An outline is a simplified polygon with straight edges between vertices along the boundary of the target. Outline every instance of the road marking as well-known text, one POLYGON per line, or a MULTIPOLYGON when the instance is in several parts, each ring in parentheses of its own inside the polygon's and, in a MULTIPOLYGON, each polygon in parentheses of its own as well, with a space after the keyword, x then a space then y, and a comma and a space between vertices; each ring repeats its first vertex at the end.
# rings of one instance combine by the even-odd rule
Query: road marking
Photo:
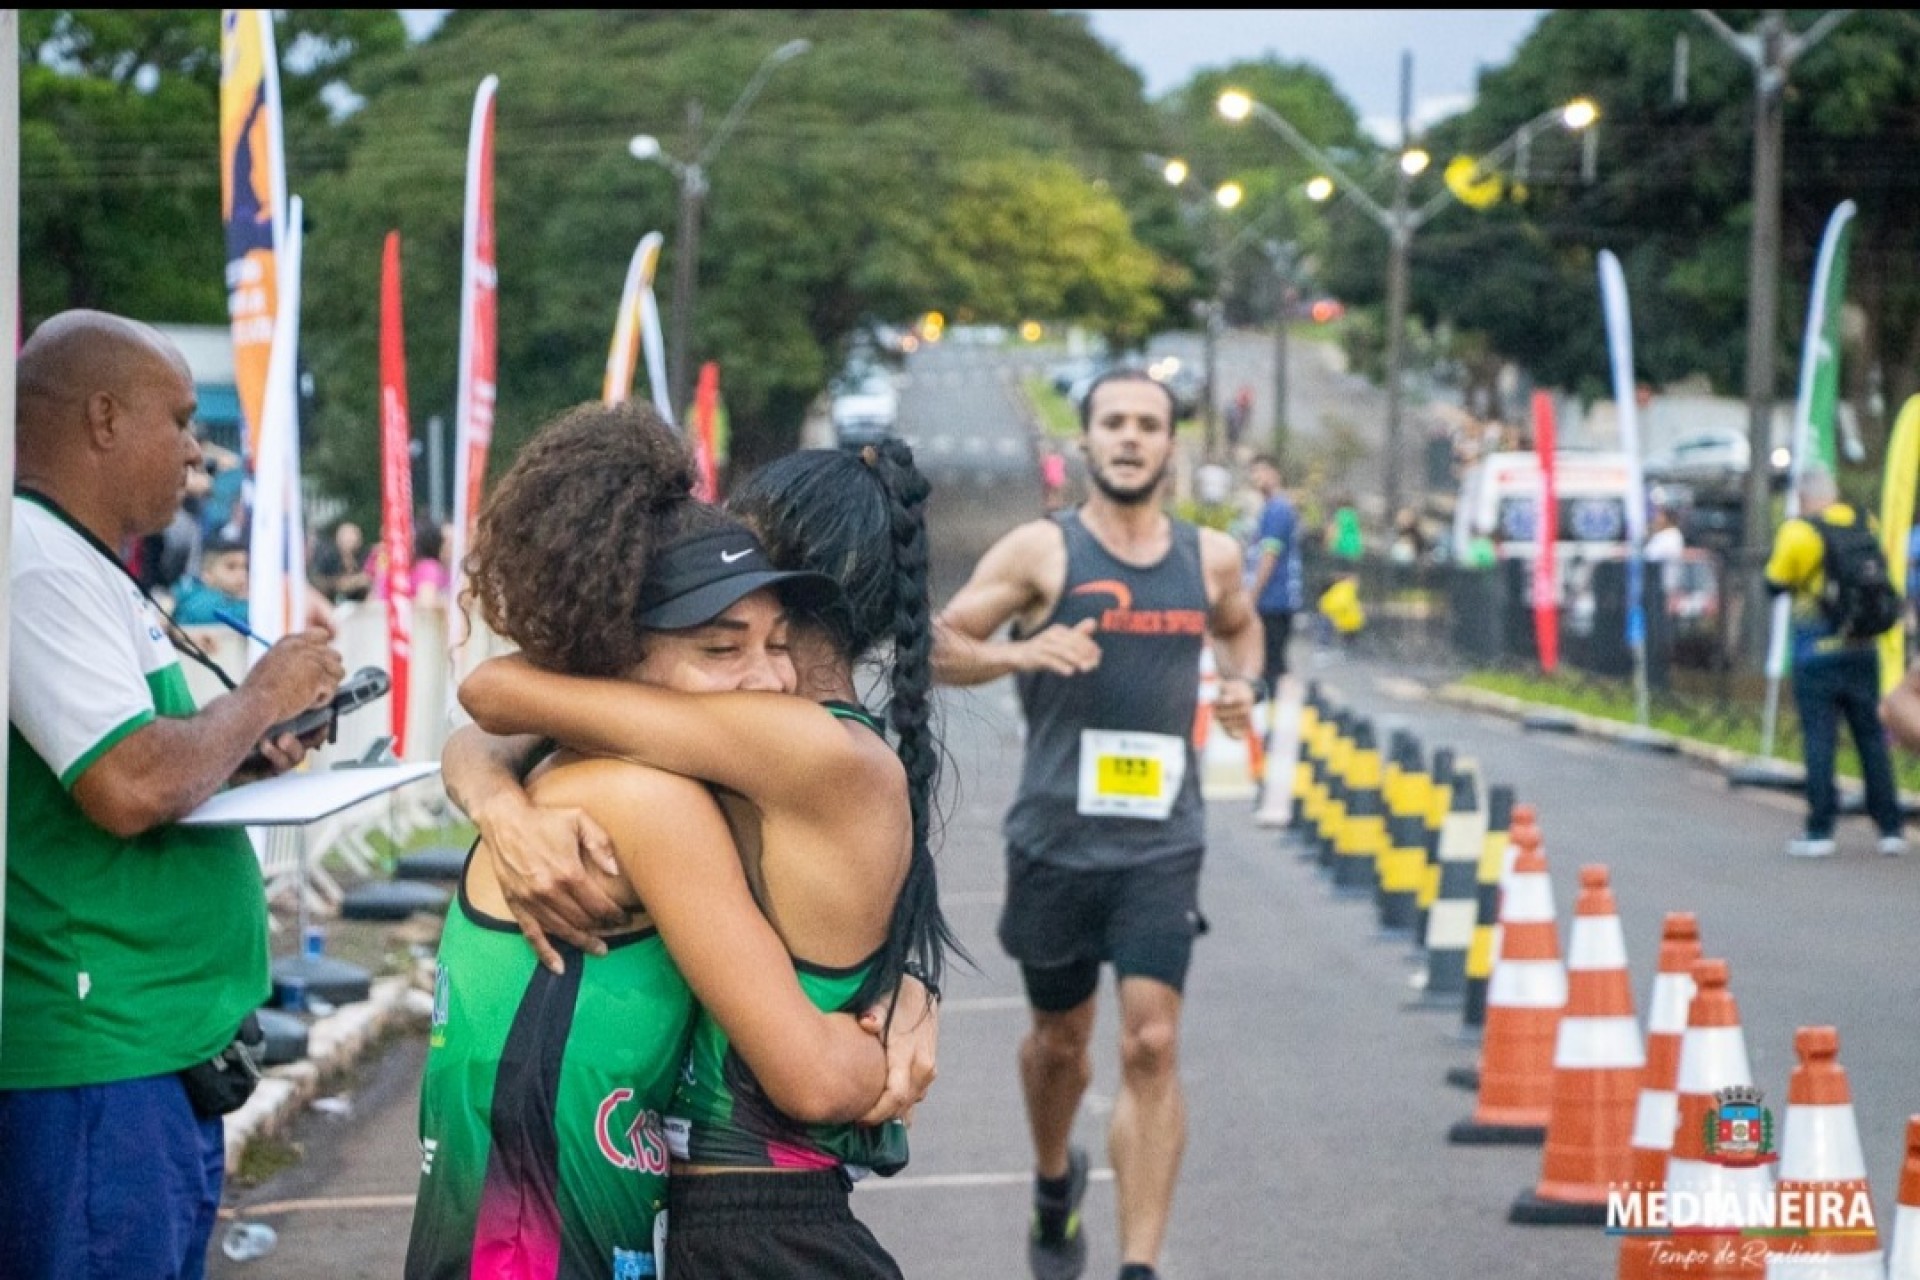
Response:
MULTIPOLYGON (((926 1175, 919 1176, 899 1175, 883 1179, 862 1179, 862 1187, 874 1190, 931 1190, 1009 1186, 1031 1186, 1034 1175, 1031 1169, 1013 1172, 1000 1172, 926 1175)), ((1110 1168, 1089 1171, 1089 1182, 1110 1182, 1114 1178, 1110 1168)))
POLYGON ((1024 1011, 1029 1008, 1026 999, 1020 996, 995 996, 989 997, 958 998, 942 1001, 940 1008, 944 1014, 960 1012, 972 1013, 991 1012, 1024 1011))
POLYGON ((413 1193, 402 1194, 374 1195, 280 1200, 242 1206, 221 1208, 217 1215, 223 1220, 312 1211, 381 1210, 413 1209, 416 1197, 413 1193))

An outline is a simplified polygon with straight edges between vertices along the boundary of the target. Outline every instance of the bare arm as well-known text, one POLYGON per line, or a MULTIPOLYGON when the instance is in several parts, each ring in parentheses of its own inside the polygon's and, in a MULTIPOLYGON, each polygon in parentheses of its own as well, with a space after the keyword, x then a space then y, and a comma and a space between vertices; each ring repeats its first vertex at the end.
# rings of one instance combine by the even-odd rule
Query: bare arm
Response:
POLYGON ((117 836, 129 837, 182 818, 234 779, 244 762, 259 749, 273 770, 289 769, 304 756, 305 745, 286 735, 263 745, 263 735, 273 725, 330 699, 344 674, 343 663, 324 632, 308 631, 283 639, 258 660, 238 688, 214 700, 192 718, 158 718, 127 735, 101 755, 73 784, 73 798, 90 820, 117 836))
POLYGON ((847 1123, 868 1113, 887 1081, 884 1047, 851 1016, 822 1013, 800 989, 791 957, 753 900, 723 815, 707 789, 696 782, 605 759, 569 766, 541 798, 590 808, 612 834, 623 874, 637 892, 699 1004, 718 1021, 777 1107, 804 1123, 847 1123))
POLYGON ((740 793, 761 809, 813 813, 845 802, 843 783, 851 786, 867 778, 874 761, 831 714, 809 699, 768 692, 687 693, 630 681, 569 676, 541 670, 517 655, 483 661, 461 685, 460 700, 481 728, 499 734, 540 733, 589 754, 618 756, 687 777, 705 779, 740 793))
POLYGON ((1238 539, 1217 530, 1201 529, 1202 560, 1210 597, 1209 628, 1221 681, 1214 712, 1224 730, 1237 737, 1246 731, 1264 658, 1263 628, 1241 574, 1242 554, 1238 539))
POLYGON ((1026 523, 1005 536, 982 557, 966 585, 949 601, 936 620, 933 664, 936 681, 953 686, 977 685, 1011 674, 1042 670, 1065 676, 1091 671, 1099 664, 1100 653, 1091 619, 1073 628, 1054 624, 1025 639, 994 640, 993 636, 1009 622, 1043 613, 1057 596, 1065 575, 1065 548, 1058 526, 1048 520, 1026 523))
POLYGON ((454 731, 443 748, 442 776, 450 798, 473 822, 487 845, 507 906, 543 964, 555 974, 564 972, 564 962, 550 939, 565 941, 592 955, 606 954, 599 932, 619 925, 628 915, 592 873, 619 875, 611 839, 582 807, 534 806, 522 785, 542 739, 532 735, 496 737, 471 724, 454 731))

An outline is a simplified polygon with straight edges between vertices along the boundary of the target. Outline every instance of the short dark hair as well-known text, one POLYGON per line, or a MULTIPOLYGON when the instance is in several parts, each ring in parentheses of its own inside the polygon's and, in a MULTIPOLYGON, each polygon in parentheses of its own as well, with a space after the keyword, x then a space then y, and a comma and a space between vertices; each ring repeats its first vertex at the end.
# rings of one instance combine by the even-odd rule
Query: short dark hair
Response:
POLYGON ((1282 470, 1277 458, 1271 454, 1263 452, 1255 455, 1251 460, 1250 465, 1255 466, 1267 466, 1278 472, 1282 470))
POLYGON ((207 539, 202 548, 201 556, 203 561, 212 558, 237 552, 248 555, 250 549, 247 543, 230 537, 216 535, 207 539))
POLYGON ((1170 428, 1177 424, 1179 417, 1178 403, 1171 388, 1146 370, 1135 366, 1117 366, 1098 375, 1089 385, 1079 404, 1080 423, 1083 433, 1090 429, 1092 404, 1096 392, 1103 386, 1113 382, 1130 381, 1146 382, 1158 388, 1165 395, 1168 405, 1168 423, 1170 428))

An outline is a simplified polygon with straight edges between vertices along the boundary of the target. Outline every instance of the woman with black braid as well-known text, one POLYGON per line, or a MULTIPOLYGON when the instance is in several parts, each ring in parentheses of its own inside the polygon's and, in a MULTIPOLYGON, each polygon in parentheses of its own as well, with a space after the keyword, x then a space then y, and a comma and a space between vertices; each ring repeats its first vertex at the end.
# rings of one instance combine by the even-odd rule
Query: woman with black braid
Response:
MULTIPOLYGON (((510 658, 483 663, 462 685, 461 700, 481 728, 496 734, 535 734, 708 781, 741 801, 727 807, 756 897, 793 957, 803 988, 823 1010, 859 1009, 914 979, 936 1000, 945 952, 953 941, 939 909, 929 837, 940 748, 931 726, 931 626, 924 505, 929 490, 904 443, 890 441, 861 453, 806 450, 771 464, 739 487, 728 507, 759 532, 776 567, 821 572, 843 585, 843 596, 815 614, 793 614, 789 642, 802 696, 742 692, 683 697, 668 690, 555 675, 510 658), (858 703, 856 674, 875 663, 888 689, 885 723, 858 703)), ((678 1280, 712 1277, 896 1277, 899 1268, 847 1207, 850 1184, 866 1170, 893 1173, 907 1161, 905 1126, 799 1125, 776 1109, 716 1023, 701 1017, 668 1125, 675 1158, 669 1184, 667 1272, 678 1280)), ((579 861, 570 844, 516 850, 522 869, 579 861)), ((543 907, 524 896, 518 914, 541 919, 543 907)))

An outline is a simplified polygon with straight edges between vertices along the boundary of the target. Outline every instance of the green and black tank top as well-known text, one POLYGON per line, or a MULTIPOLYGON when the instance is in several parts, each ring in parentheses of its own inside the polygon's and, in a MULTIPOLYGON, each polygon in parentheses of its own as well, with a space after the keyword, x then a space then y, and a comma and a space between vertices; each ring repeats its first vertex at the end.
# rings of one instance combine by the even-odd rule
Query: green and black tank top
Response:
MULTIPOLYGON (((905 1167, 908 1159, 907 1127, 897 1120, 879 1126, 802 1124, 777 1108, 717 1022, 702 1009, 696 1016, 690 1054, 674 1095, 667 1124, 668 1141, 675 1157, 693 1164, 741 1168, 809 1170, 840 1166, 890 1175, 905 1167)), ((846 1012, 873 964, 872 958, 847 968, 831 968, 793 959, 800 987, 816 1007, 826 1012, 846 1012)), ((884 737, 880 722, 862 707, 830 701, 822 704, 837 717, 862 723, 884 737)))
POLYGON ((422 1165, 405 1269, 408 1280, 479 1276, 524 1280, 561 1278, 641 1280, 655 1275, 653 1220, 665 1202, 669 1158, 662 1119, 686 1054, 695 1003, 655 930, 609 939, 608 955, 595 958, 561 945, 567 972, 559 977, 542 967, 514 923, 484 914, 468 899, 464 877, 441 938, 419 1118, 422 1165))

